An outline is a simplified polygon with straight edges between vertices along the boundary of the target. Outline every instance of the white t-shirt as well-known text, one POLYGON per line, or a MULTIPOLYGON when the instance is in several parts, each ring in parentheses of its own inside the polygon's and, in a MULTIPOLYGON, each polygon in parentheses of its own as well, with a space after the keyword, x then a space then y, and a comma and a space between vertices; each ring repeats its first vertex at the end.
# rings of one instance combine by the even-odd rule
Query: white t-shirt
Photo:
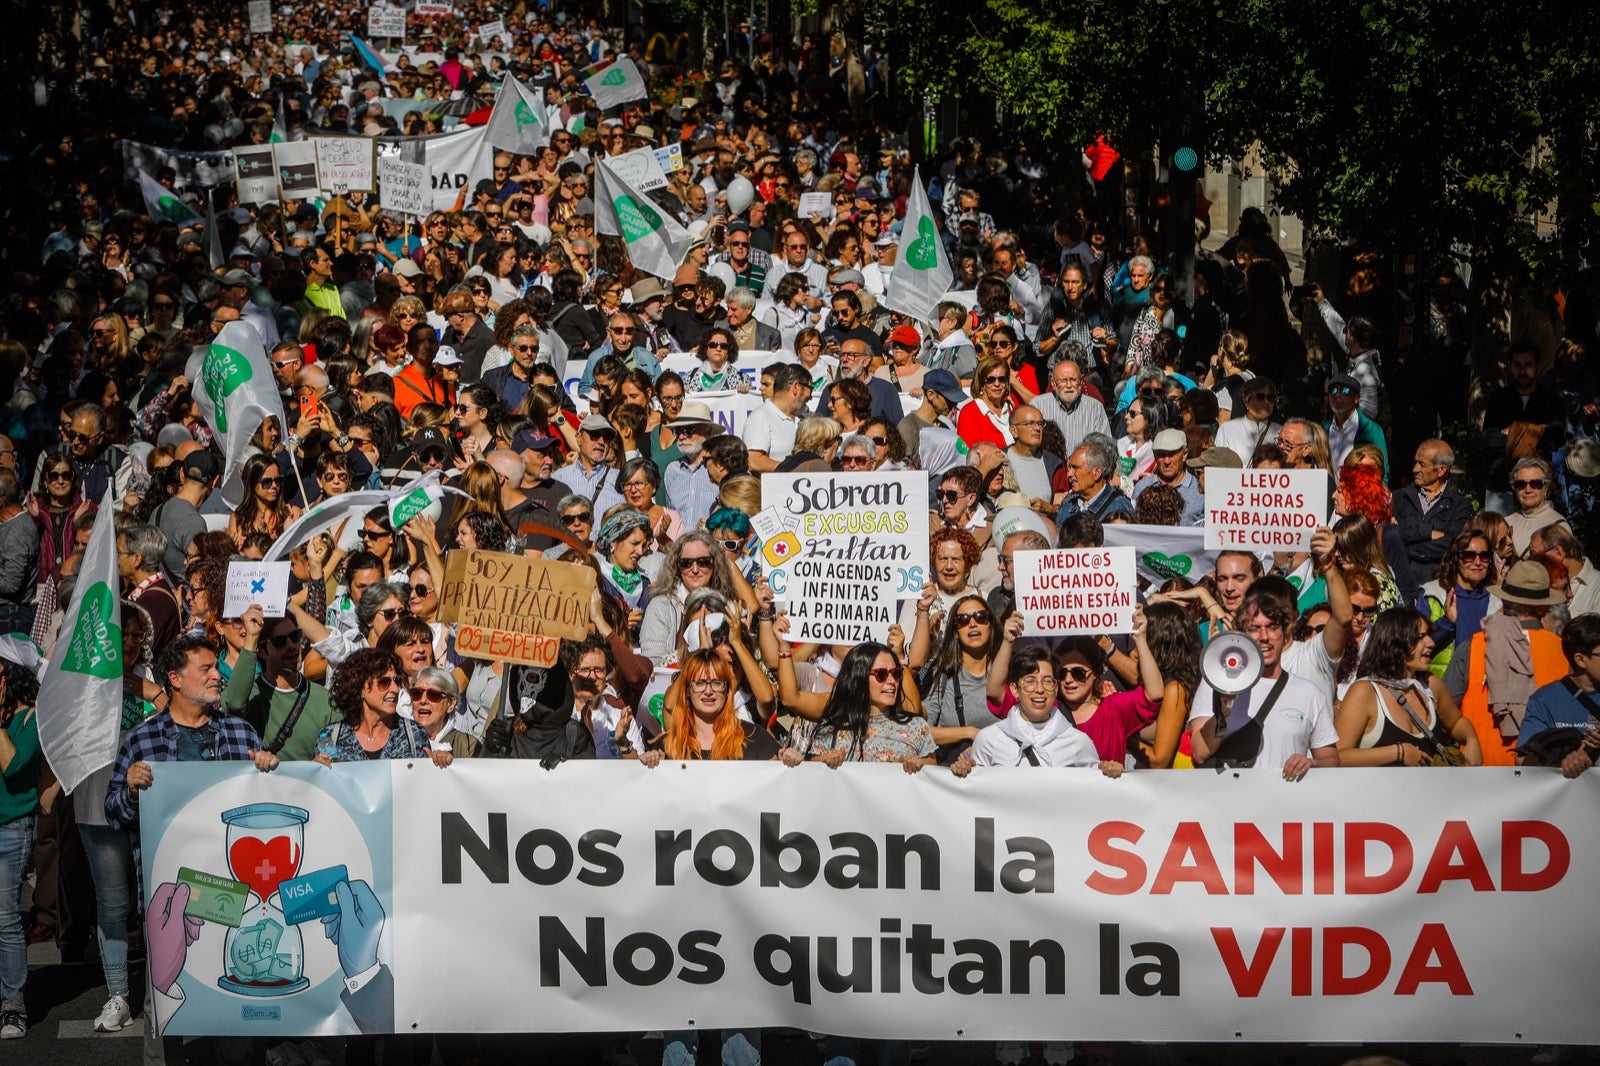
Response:
POLYGON ((1261 445, 1275 441, 1282 426, 1276 422, 1256 423, 1243 416, 1232 419, 1220 425, 1215 435, 1215 445, 1232 449, 1247 467, 1255 449, 1261 445))
POLYGON ((1281 654, 1281 663, 1290 673, 1313 684, 1331 700, 1334 692, 1337 662, 1330 657, 1320 634, 1309 641, 1294 641, 1281 654))
MULTIPOLYGON (((1333 723, 1331 699, 1315 685, 1290 671, 1286 685, 1262 727, 1262 745, 1254 769, 1280 772, 1285 761, 1293 754, 1309 755, 1314 748, 1336 746, 1338 738, 1333 723)), ((1190 726, 1213 717, 1213 689, 1203 680, 1196 690, 1189 719, 1190 726)), ((1248 709, 1253 719, 1260 713, 1276 680, 1263 677, 1248 692, 1249 702, 1248 709)))
POLYGON ((769 400, 763 402, 762 406, 750 414, 743 432, 743 439, 749 450, 763 452, 772 460, 780 462, 789 457, 793 450, 799 419, 787 415, 769 400))

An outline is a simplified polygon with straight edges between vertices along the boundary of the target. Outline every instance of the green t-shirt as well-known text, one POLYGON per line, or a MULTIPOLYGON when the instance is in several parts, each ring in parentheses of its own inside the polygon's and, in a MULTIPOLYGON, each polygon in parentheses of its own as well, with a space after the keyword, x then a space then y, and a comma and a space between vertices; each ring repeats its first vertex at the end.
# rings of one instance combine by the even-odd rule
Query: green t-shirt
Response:
POLYGON ((38 806, 38 780, 44 764, 37 731, 37 717, 33 708, 23 708, 14 715, 6 730, 16 751, 10 763, 0 775, 0 824, 8 824, 33 814, 38 806))

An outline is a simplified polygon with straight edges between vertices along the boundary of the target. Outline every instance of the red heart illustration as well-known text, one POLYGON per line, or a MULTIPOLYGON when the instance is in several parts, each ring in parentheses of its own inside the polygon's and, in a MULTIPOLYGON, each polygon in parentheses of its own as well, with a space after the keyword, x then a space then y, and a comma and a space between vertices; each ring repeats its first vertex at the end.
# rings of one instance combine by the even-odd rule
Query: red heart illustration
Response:
POLYGON ((301 851, 297 843, 287 836, 276 836, 264 841, 253 837, 242 837, 234 841, 229 850, 229 866, 236 877, 247 884, 264 901, 278 889, 280 882, 295 876, 302 858, 301 851))

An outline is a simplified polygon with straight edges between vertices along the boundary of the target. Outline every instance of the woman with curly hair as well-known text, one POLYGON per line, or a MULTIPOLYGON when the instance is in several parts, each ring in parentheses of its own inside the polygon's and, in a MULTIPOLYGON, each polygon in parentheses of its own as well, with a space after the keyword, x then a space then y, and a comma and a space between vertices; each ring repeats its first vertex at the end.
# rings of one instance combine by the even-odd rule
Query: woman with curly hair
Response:
POLYGON ((276 539, 288 524, 300 515, 300 510, 289 503, 282 469, 274 459, 264 455, 254 455, 244 462, 240 475, 244 488, 244 499, 228 520, 228 533, 242 549, 246 534, 260 532, 276 539))
POLYGON ((407 681, 398 656, 392 651, 372 647, 355 650, 341 663, 328 695, 344 721, 324 728, 318 736, 316 761, 331 768, 337 762, 356 762, 380 759, 419 759, 425 752, 436 766, 449 766, 454 757, 449 751, 432 751, 429 739, 422 727, 398 714, 398 699, 407 681))
POLYGON ((1463 716, 1442 680, 1429 672, 1434 650, 1427 618, 1411 608, 1396 608, 1382 611, 1374 621, 1358 666, 1359 678, 1341 699, 1335 716, 1341 767, 1428 766, 1444 749, 1458 747, 1467 766, 1483 765, 1483 750, 1473 724, 1463 716))
MULTIPOLYGON (((1160 707, 1155 720, 1138 733, 1136 764, 1153 768, 1193 768, 1189 734, 1186 727, 1192 700, 1201 680, 1200 659, 1203 648, 1198 631, 1188 610, 1178 602, 1152 597, 1145 607, 1146 641, 1157 669, 1164 681, 1160 707)), ((1308 639, 1298 634, 1296 639, 1308 639)))
POLYGON ((871 413, 871 394, 866 382, 855 379, 842 379, 829 386, 828 399, 830 417, 840 424, 842 436, 858 433, 871 413))
POLYGON ((871 439, 877 450, 878 463, 877 469, 883 471, 899 471, 918 468, 916 458, 907 453, 904 439, 898 431, 897 426, 885 418, 873 417, 867 419, 862 425, 859 432, 871 439))
POLYGON ((741 601, 747 613, 752 615, 758 610, 754 594, 747 584, 737 579, 724 550, 711 534, 703 530, 695 530, 685 534, 666 551, 660 571, 650 590, 651 597, 642 620, 638 647, 645 656, 659 661, 673 653, 685 598, 699 588, 712 588, 727 599, 741 601))
POLYGON ((738 356, 737 344, 731 331, 721 326, 712 326, 702 335, 697 351, 699 361, 696 367, 684 374, 685 391, 690 394, 714 391, 732 391, 745 392, 749 390, 749 380, 735 368, 738 356))
POLYGON ((961 597, 973 594, 983 598, 983 592, 968 582, 971 571, 980 561, 981 551, 974 537, 964 529, 944 526, 930 534, 929 549, 931 580, 925 583, 918 599, 905 601, 899 620, 902 629, 913 635, 910 654, 914 662, 927 661, 930 648, 941 639, 943 620, 961 597), (921 631, 926 633, 928 645, 918 647, 917 636, 921 631), (921 625, 924 615, 930 620, 925 630, 921 625))
POLYGON ((1332 496, 1335 514, 1347 516, 1363 515, 1372 526, 1383 568, 1396 588, 1398 599, 1385 598, 1384 607, 1413 602, 1420 590, 1412 570, 1400 529, 1394 522, 1391 507, 1392 495, 1384 483, 1381 470, 1366 462, 1354 464, 1348 462, 1338 471, 1338 486, 1332 496))

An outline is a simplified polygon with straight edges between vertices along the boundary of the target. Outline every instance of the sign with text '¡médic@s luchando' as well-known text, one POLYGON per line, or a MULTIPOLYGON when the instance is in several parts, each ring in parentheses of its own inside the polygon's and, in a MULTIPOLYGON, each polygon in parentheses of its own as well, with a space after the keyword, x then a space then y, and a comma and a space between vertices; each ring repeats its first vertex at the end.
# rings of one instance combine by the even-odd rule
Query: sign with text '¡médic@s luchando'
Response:
POLYGON ((1131 547, 1092 548, 1024 551, 1014 553, 1013 566, 1017 610, 1024 618, 1023 636, 1101 635, 1131 632, 1137 600, 1135 552, 1131 547))
POLYGON ((1315 530, 1326 524, 1329 511, 1329 476, 1321 470, 1260 470, 1211 467, 1205 471, 1205 549, 1241 550, 1254 553, 1308 551, 1315 530))
POLYGON ((561 639, 580 640, 587 634, 590 615, 590 599, 596 587, 595 571, 580 565, 546 561, 515 554, 479 551, 452 551, 447 558, 441 594, 441 621, 457 623, 456 647, 464 656, 546 668, 556 663, 561 639))
POLYGON ((296 876, 332 886, 330 925, 253 902, 238 930, 205 920, 191 942, 180 916, 151 1000, 165 1035, 589 1031, 785 1026, 869 1038, 941 1040, 1368 1041, 1600 1044, 1593 1002, 1600 961, 1582 927, 1600 879, 1600 777, 1539 768, 1313 769, 1302 782, 1285 782, 1278 771, 1140 771, 1109 780, 1093 769, 979 768, 963 781, 935 767, 909 776, 897 765, 802 766, 697 760, 650 769, 630 760, 572 760, 547 773, 523 761, 458 760, 448 768, 405 759, 334 765, 288 763, 266 775, 247 763, 162 763, 140 805, 147 914, 158 915, 187 867, 271 891, 296 876), (270 968, 245 955, 251 944, 273 945, 270 968), (439 914, 472 916, 441 936, 439 914), (267 977, 240 984, 251 963, 267 977))
POLYGON ((918 597, 928 572, 929 518, 927 476, 919 471, 894 472, 765 474, 761 477, 764 509, 753 519, 769 581, 780 609, 788 611, 791 641, 826 643, 885 642, 898 614, 898 600, 918 597))

